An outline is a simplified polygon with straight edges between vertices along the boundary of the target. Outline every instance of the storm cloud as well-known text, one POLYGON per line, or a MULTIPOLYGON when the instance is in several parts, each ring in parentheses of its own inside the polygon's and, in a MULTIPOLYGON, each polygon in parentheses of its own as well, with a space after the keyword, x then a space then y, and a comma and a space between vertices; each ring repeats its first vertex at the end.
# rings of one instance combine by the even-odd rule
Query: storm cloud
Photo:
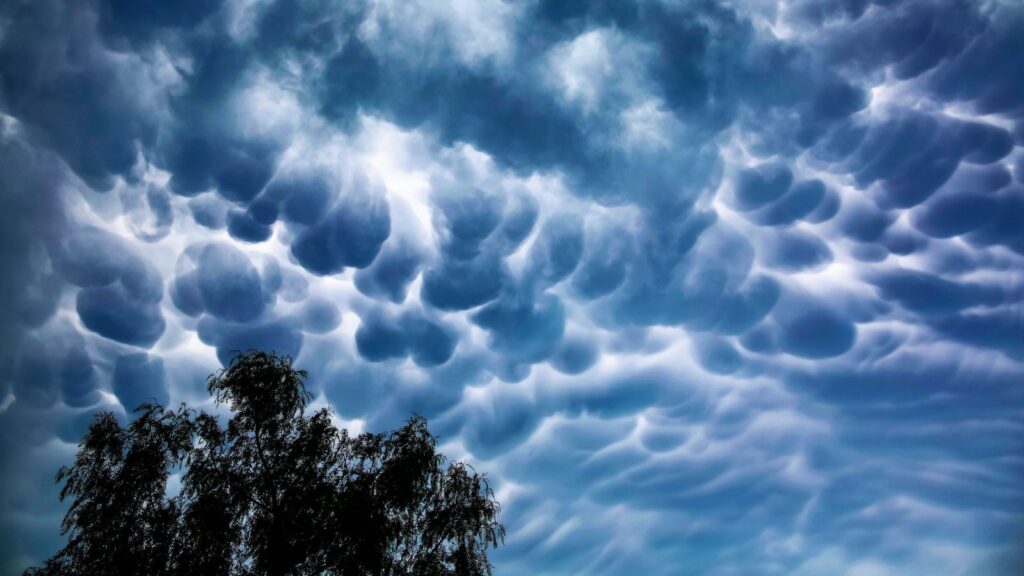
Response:
POLYGON ((316 396, 354 427, 382 430, 416 413, 427 416, 449 455, 486 469, 502 503, 507 543, 493 554, 497 574, 1007 574, 1020 565, 1024 507, 1020 461, 1024 432, 1024 9, 1014 1, 858 0, 570 2, 268 0, 164 3, 96 0, 39 0, 0 7, 0 230, 3 309, 0 314, 1 571, 10 574, 53 553, 61 538, 53 469, 67 462, 91 414, 109 409, 125 420, 141 402, 202 402, 204 377, 240 350, 260 348, 294 356, 316 396))

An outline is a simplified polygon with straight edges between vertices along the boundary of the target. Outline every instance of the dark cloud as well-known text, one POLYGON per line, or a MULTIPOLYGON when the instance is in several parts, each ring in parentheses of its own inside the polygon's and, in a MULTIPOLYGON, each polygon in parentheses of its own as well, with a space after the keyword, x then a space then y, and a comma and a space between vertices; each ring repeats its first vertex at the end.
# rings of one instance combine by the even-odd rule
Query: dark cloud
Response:
POLYGON ((946 65, 938 69, 928 79, 926 84, 938 99, 947 102, 969 102, 981 115, 1001 113, 1011 116, 1019 115, 1024 104, 1024 80, 1019 72, 1019 64, 1023 49, 1020 44, 1018 31, 1024 22, 1024 16, 1018 8, 1011 5, 997 5, 985 24, 987 29, 976 35, 967 47, 946 65))
POLYGON ((520 245, 532 232, 538 217, 539 209, 537 201, 533 196, 526 194, 514 194, 509 198, 505 208, 503 222, 496 232, 495 237, 496 248, 504 253, 509 253, 517 249, 520 245))
POLYGON ((560 215, 547 220, 542 228, 529 253, 530 267, 527 273, 543 285, 549 286, 561 282, 575 270, 581 258, 584 248, 583 222, 578 216, 560 215))
POLYGON ((534 17, 540 21, 550 23, 579 33, 580 26, 573 26, 577 23, 616 24, 624 28, 628 27, 636 23, 641 9, 637 6, 625 3, 600 0, 592 2, 579 0, 544 0, 536 4, 534 17))
POLYGON ((831 262, 833 258, 833 253, 821 239, 813 235, 807 233, 791 231, 779 233, 768 238, 764 246, 765 250, 764 262, 768 267, 789 272, 818 268, 831 262))
POLYGON ((289 222, 306 225, 311 225, 317 222, 325 215, 333 197, 332 191, 329 183, 325 178, 312 175, 299 176, 276 179, 268 186, 265 195, 268 201, 279 201, 281 205, 280 212, 283 219, 289 222))
POLYGON ((730 374, 737 371, 742 365, 742 358, 739 352, 726 340, 719 338, 700 338, 695 343, 698 359, 703 366, 710 371, 717 374, 730 374))
MULTIPOLYGON (((175 140, 172 149, 160 152, 164 165, 172 174, 170 184, 175 193, 190 197, 215 188, 226 200, 243 204, 249 202, 261 192, 273 175, 278 151, 276 143, 234 139, 218 135, 184 133, 175 140)), ((193 82, 201 81, 193 78, 193 82)))
POLYGON ((631 237, 627 231, 622 229, 602 228, 599 234, 591 236, 586 243, 581 261, 571 280, 571 284, 576 294, 585 299, 601 298, 618 288, 625 280, 630 261, 633 256, 631 237))
POLYGON ((1000 303, 1006 297, 997 287, 974 284, 953 282, 932 274, 907 270, 902 270, 882 275, 873 281, 887 300, 894 300, 913 312, 926 315, 946 315, 968 308, 981 305, 991 306, 1000 303))
POLYGON ((164 364, 161 358, 144 353, 134 353, 121 356, 115 361, 112 377, 112 390, 125 410, 130 413, 143 403, 156 403, 167 404, 169 396, 165 378, 164 364))
POLYGON ((885 247, 877 244, 871 244, 863 243, 855 246, 851 249, 850 254, 854 259, 864 263, 880 263, 886 260, 889 255, 885 247))
POLYGON ((656 404, 666 383, 666 376, 662 374, 649 374, 641 372, 615 377, 591 386, 562 390, 553 390, 551 401, 556 408, 560 408, 568 414, 587 414, 609 419, 625 416, 656 404))
POLYGON ((277 151, 272 144, 255 141, 226 147, 225 151, 217 156, 216 151, 225 149, 220 147, 201 151, 214 154, 211 164, 213 168, 213 178, 219 192, 228 200, 245 203, 251 200, 260 193, 273 174, 277 151))
POLYGON ((773 354, 777 353, 779 349, 778 338, 778 329, 773 325, 762 324, 750 330, 744 334, 740 340, 741 345, 747 350, 761 354, 773 354))
POLYGON ((365 268, 372 263, 391 231, 391 222, 388 202, 381 192, 365 189, 353 189, 344 191, 336 204, 321 221, 300 233, 291 247, 292 254, 303 267, 316 275, 326 275, 340 272, 346 267, 365 268))
POLYGON ((272 233, 271 227, 261 223, 255 219, 252 211, 231 210, 227 216, 227 230, 232 237, 241 241, 251 243, 258 243, 263 242, 269 239, 272 233))
POLYGON ((1012 177, 1006 165, 1000 164, 977 165, 967 164, 962 164, 943 188, 951 190, 971 190, 985 193, 998 191, 1011 183, 1012 177))
POLYGON ((909 255, 924 249, 928 244, 927 238, 906 230, 894 230, 890 228, 881 240, 886 249, 891 253, 901 255, 909 255))
POLYGON ((137 292, 127 284, 118 283, 98 288, 86 288, 80 291, 77 298, 76 309, 85 327, 107 338, 120 342, 146 348, 152 346, 163 333, 166 325, 158 304, 162 298, 162 292, 137 292))
MULTIPOLYGON (((62 172, 55 157, 37 152, 14 137, 10 120, 1 120, 0 125, 0 163, 7 168, 0 171, 0 189, 8 208, 0 212, 0 240, 5 248, 0 255, 5 281, 0 283, 0 296, 9 304, 0 308, 0 372, 3 376, 0 391, 9 395, 14 378, 10 373, 23 346, 22 342, 30 335, 29 330, 40 326, 55 316, 64 287, 62 277, 47 268, 53 267, 45 246, 47 240, 58 237, 64 218, 62 198, 58 192, 58 182, 62 172)), ((0 443, 5 453, 10 451, 0 443)))
POLYGON ((1004 311, 985 311, 983 312, 967 312, 938 319, 932 324, 935 329, 953 340, 979 347, 1001 351, 1015 361, 1020 361, 1024 356, 1024 337, 1022 337, 1022 322, 1019 316, 1005 313, 1004 311))
MULTIPOLYGON (((740 333, 754 326, 774 308, 781 291, 778 283, 768 276, 750 275, 754 260, 754 249, 745 238, 723 228, 708 231, 694 251, 690 244, 697 239, 688 235, 701 228, 685 227, 682 238, 673 235, 649 238, 645 242, 670 242, 668 246, 649 245, 648 249, 658 251, 649 258, 634 261, 634 268, 625 285, 600 307, 607 310, 617 326, 652 325, 680 326, 697 331, 717 331, 728 334, 740 333), (671 251, 681 240, 683 244, 682 256, 671 251), (675 261, 671 269, 664 260, 675 261)), ((702 225, 706 226, 710 221, 704 219, 702 225)))
MULTIPOLYGON (((1024 215, 1024 190, 1018 187, 1012 187, 994 199, 994 210, 991 211, 989 219, 966 236, 970 243, 981 246, 1004 245, 1019 254, 1024 254, 1024 232, 1021 227, 1016 225, 1024 215)), ((976 213, 972 215, 976 221, 981 219, 986 209, 983 205, 980 209, 981 215, 977 214, 979 210, 975 207, 976 213)), ((951 228, 956 229, 956 224, 948 224, 951 228)))
POLYGON ((472 318, 473 322, 489 332, 489 347, 513 362, 536 363, 549 357, 561 340, 565 327, 565 315, 564 308, 559 298, 551 294, 544 294, 535 300, 528 295, 517 293, 506 295, 475 313, 472 318))
POLYGON ((204 309, 213 315, 223 319, 238 322, 245 322, 255 319, 263 313, 267 300, 262 287, 259 273, 244 253, 231 245, 223 243, 211 243, 201 249, 196 262, 195 277, 195 284, 204 309))
POLYGON ((286 302, 297 302, 303 300, 307 297, 309 290, 309 282, 301 273, 294 269, 290 268, 281 268, 281 283, 278 295, 286 302))
POLYGON ((369 314, 363 321, 356 333, 356 344, 360 355, 372 362, 411 357, 417 365, 427 367, 437 366, 445 363, 450 359, 457 345, 457 336, 452 328, 432 320, 420 313, 407 312, 395 318, 378 311, 369 314))
POLYGON ((468 259, 480 255, 481 245, 498 227, 501 223, 506 200, 503 195, 478 189, 458 187, 440 190, 433 198, 435 207, 434 226, 440 236, 441 250, 457 259, 468 259))
POLYGON ((149 348, 160 338, 165 328, 165 322, 160 307, 163 296, 163 279, 155 266, 132 251, 122 239, 100 229, 86 226, 77 228, 50 246, 50 255, 56 269, 67 282, 82 287, 77 296, 76 305, 79 316, 86 327, 103 336, 123 343, 149 348))
POLYGON ((508 274, 500 257, 485 254, 470 260, 458 260, 451 258, 444 258, 441 262, 426 270, 423 275, 422 297, 428 304, 442 310, 466 310, 496 299, 508 274))
POLYGON ((249 205, 247 211, 247 215, 255 223, 262 226, 272 226, 278 217, 279 209, 277 203, 273 200, 269 196, 258 198, 249 205))
POLYGON ((169 290, 172 301, 179 311, 189 316, 195 317, 201 315, 205 310, 202 294, 199 289, 197 276, 195 271, 192 271, 175 277, 174 281, 169 290))
POLYGON ((813 223, 820 223, 829 221, 839 212, 842 204, 839 195, 835 193, 831 189, 827 189, 824 198, 817 208, 806 217, 807 221, 813 223))
POLYGON ((847 237, 858 242, 871 243, 880 239, 892 222, 893 216, 886 212, 865 201, 862 200, 856 203, 846 204, 839 218, 839 228, 847 237))
POLYGON ((223 366, 229 363, 235 352, 253 350, 272 350, 282 355, 297 357, 302 350, 304 339, 303 334, 293 322, 286 320, 271 320, 242 324, 221 321, 210 316, 204 316, 199 322, 197 329, 198 336, 205 343, 216 348, 217 357, 223 366))
POLYGON ((745 169, 739 174, 736 185, 735 192, 737 207, 741 210, 747 211, 757 209, 782 197, 789 189, 793 181, 792 171, 782 163, 766 163, 753 168, 745 169))
MULTIPOLYGON (((465 310, 479 306, 497 298, 511 278, 504 259, 517 249, 534 228, 538 212, 537 201, 528 195, 504 195, 475 188, 456 185, 446 185, 435 192, 433 222, 438 239, 439 259, 425 269, 423 276, 422 298, 430 305, 442 310, 465 310)), ((530 279, 548 274, 560 275, 559 280, 572 271, 561 261, 549 265, 563 270, 537 270, 549 266, 544 246, 575 230, 579 233, 579 221, 567 222, 549 227, 532 249, 530 279)), ((576 251, 583 240, 578 237, 576 251)), ((571 254, 559 256, 573 258, 571 254)))
POLYGON ((593 366, 599 357, 599 348, 591 341, 582 337, 565 338, 550 358, 551 365, 560 372, 573 375, 583 373, 593 366))
POLYGON ((964 234, 977 229, 992 220, 996 213, 998 204, 993 198, 976 193, 965 192, 957 194, 946 195, 929 202, 918 214, 914 221, 915 228, 934 238, 948 238, 964 234))
MULTIPOLYGON (((867 70, 889 67, 896 79, 905 80, 917 77, 956 56, 965 49, 986 25, 980 14, 966 1, 949 2, 905 2, 882 8, 861 17, 867 2, 861 2, 857 10, 848 10, 852 3, 847 3, 848 14, 856 20, 825 40, 829 60, 867 70)), ((804 3, 808 9, 815 4, 804 3)))
POLYGON ((221 1, 192 0, 186 1, 171 7, 157 0, 130 1, 126 0, 112 0, 103 4, 99 11, 100 24, 106 32, 114 36, 123 36, 132 41, 145 41, 151 39, 149 35, 162 29, 175 28, 183 29, 197 25, 215 13, 222 5, 221 1))
POLYGON ((485 70, 459 69, 416 69, 410 61, 386 60, 354 36, 346 40, 344 47, 326 65, 321 83, 320 101, 323 112, 343 125, 351 125, 353 115, 360 110, 381 114, 405 127, 421 127, 433 130, 444 143, 469 142, 516 169, 528 170, 538 165, 547 166, 558 164, 577 165, 585 161, 585 139, 581 128, 558 104, 553 96, 537 89, 538 85, 511 81, 485 70))
POLYGON ((823 208, 830 200, 838 205, 838 200, 835 192, 830 190, 819 180, 815 179, 799 182, 793 185, 785 195, 761 210, 751 215, 758 223, 771 226, 788 225, 810 216, 812 221, 816 219, 812 215, 820 211, 819 221, 827 220, 830 216, 825 214, 823 208))
POLYGON ((954 174, 961 162, 984 165, 1000 160, 1013 149, 1012 139, 1007 131, 993 125, 932 116, 920 113, 905 113, 872 127, 847 162, 848 169, 855 174, 859 185, 866 186, 881 179, 886 201, 898 207, 913 207, 928 198, 954 174))
POLYGON ((190 200, 188 204, 193 218, 196 223, 207 228, 214 229, 220 229, 225 227, 227 219, 228 209, 226 204, 218 198, 212 195, 205 194, 190 200))
POLYGON ((302 311, 303 326, 306 331, 319 334, 328 333, 332 331, 340 325, 342 321, 341 314, 337 307, 331 301, 321 298, 311 298, 304 303, 302 311))
POLYGON ((733 93, 718 69, 703 65, 710 59, 717 59, 725 66, 741 67, 741 47, 747 45, 751 36, 751 30, 733 14, 708 3, 703 3, 690 11, 679 7, 664 7, 660 5, 646 5, 638 22, 656 45, 656 55, 651 64, 650 75, 659 82, 663 95, 668 105, 684 118, 710 124, 711 129, 724 128, 735 114, 738 95, 733 93))
POLYGON ((262 269, 260 273, 260 280, 261 288, 267 295, 275 295, 284 287, 285 277, 285 273, 280 263, 276 258, 270 257, 265 257, 262 269))
POLYGON ((94 227, 82 227, 70 232, 51 248, 51 258, 55 267, 66 281, 81 287, 100 287, 111 284, 119 279, 128 265, 127 249, 124 243, 114 235, 94 227))
POLYGON ((369 106, 373 104, 373 99, 383 92, 382 85, 385 81, 385 71, 369 47, 357 37, 352 37, 346 41, 343 48, 326 65, 323 82, 322 111, 326 116, 350 123, 353 116, 361 106, 369 106))
POLYGON ((796 313, 790 318, 780 319, 781 336, 780 343, 781 350, 798 357, 814 359, 829 358, 845 353, 852 347, 856 338, 856 328, 852 323, 837 313, 822 308, 812 309, 796 313))
POLYGON ((92 359, 84 345, 84 339, 75 332, 70 332, 73 343, 68 349, 62 361, 59 365, 62 399, 67 405, 75 407, 89 406, 94 404, 100 399, 97 390, 97 378, 92 359))
POLYGON ((67 323, 60 323, 46 334, 46 339, 29 339, 15 362, 13 377, 13 391, 20 405, 38 409, 50 407, 59 400, 70 406, 79 407, 92 405, 99 401, 98 380, 91 358, 85 347, 85 339, 67 323))
POLYGON ((357 272, 355 276, 355 283, 360 292, 370 297, 386 299, 394 303, 402 303, 406 298, 409 285, 420 272, 425 258, 423 249, 409 242, 398 241, 386 244, 381 253, 370 266, 357 272))
POLYGON ((534 429, 538 422, 538 414, 529 400, 523 395, 507 390, 494 395, 488 404, 473 407, 468 417, 468 425, 463 434, 463 438, 470 450, 479 457, 486 459, 506 453, 508 449, 522 442, 534 429))
POLYGON ((86 2, 41 2, 11 4, 2 11, 7 24, 0 52, 0 76, 4 78, 2 100, 5 110, 36 130, 41 141, 56 151, 78 176, 99 191, 112 188, 116 175, 129 177, 138 157, 137 145, 153 143, 157 132, 155 103, 142 96, 149 88, 143 61, 135 54, 120 58, 106 49, 96 30, 95 8, 86 2))

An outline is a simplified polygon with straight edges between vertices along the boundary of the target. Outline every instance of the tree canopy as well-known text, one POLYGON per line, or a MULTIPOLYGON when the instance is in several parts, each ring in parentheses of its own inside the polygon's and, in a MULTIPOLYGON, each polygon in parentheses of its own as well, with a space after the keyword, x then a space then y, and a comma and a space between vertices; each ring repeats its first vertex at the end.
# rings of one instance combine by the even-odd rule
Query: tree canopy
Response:
POLYGON ((305 372, 293 368, 290 358, 260 351, 237 355, 230 366, 210 376, 207 390, 232 412, 225 426, 217 416, 181 407, 174 411, 155 403, 140 406, 133 421, 123 427, 111 412, 97 415, 82 440, 74 463, 58 471, 62 500, 71 499, 62 527, 68 544, 42 566, 28 570, 27 575, 370 575, 463 576, 491 574, 487 550, 501 541, 505 531, 498 522, 499 506, 485 477, 465 463, 447 462, 423 418, 413 416, 404 426, 385 434, 364 433, 354 436, 334 426, 329 409, 305 413, 310 397, 304 386, 305 372), (167 489, 172 476, 181 487, 176 493, 167 489))

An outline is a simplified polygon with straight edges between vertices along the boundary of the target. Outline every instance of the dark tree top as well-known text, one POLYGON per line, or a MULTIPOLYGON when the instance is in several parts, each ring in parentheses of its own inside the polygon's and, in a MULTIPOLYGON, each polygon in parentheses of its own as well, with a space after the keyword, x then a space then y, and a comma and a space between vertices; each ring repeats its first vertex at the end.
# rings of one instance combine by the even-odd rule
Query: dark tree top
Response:
POLYGON ((505 531, 497 521, 499 507, 485 477, 464 463, 446 463, 423 419, 416 416, 392 433, 350 435, 334 426, 328 409, 305 414, 309 395, 303 384, 305 373, 292 367, 291 359, 271 353, 252 352, 237 355, 230 366, 209 377, 208 389, 218 403, 226 404, 233 412, 225 427, 215 416, 181 407, 174 412, 154 403, 140 406, 135 420, 123 428, 111 413, 98 414, 80 444, 74 465, 60 469, 56 481, 64 483, 60 498, 72 501, 61 528, 68 537, 67 545, 41 567, 28 570, 29 575, 304 575, 489 575, 488 546, 497 546, 505 531), (177 495, 168 495, 168 478, 180 473, 181 489, 177 495))

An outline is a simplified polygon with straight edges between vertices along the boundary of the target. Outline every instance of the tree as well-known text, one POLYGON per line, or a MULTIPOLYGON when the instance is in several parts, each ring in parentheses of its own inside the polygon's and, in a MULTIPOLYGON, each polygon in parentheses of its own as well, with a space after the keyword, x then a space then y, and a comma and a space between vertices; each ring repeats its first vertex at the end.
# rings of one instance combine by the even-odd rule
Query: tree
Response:
POLYGON ((72 499, 62 526, 68 544, 42 566, 25 572, 30 575, 300 575, 465 576, 490 574, 487 547, 497 546, 505 531, 497 521, 499 506, 485 477, 465 463, 446 463, 423 417, 412 417, 403 427, 386 434, 364 433, 354 437, 334 426, 328 408, 305 414, 310 396, 304 386, 305 372, 293 368, 291 359, 268 352, 239 353, 228 367, 210 376, 207 390, 233 413, 224 427, 216 416, 182 407, 174 412, 154 403, 140 406, 137 419, 123 428, 111 413, 98 414, 80 443, 75 463, 58 471, 57 482, 64 482, 60 499, 72 499), (171 497, 167 489, 171 475, 180 476, 180 491, 171 497))

